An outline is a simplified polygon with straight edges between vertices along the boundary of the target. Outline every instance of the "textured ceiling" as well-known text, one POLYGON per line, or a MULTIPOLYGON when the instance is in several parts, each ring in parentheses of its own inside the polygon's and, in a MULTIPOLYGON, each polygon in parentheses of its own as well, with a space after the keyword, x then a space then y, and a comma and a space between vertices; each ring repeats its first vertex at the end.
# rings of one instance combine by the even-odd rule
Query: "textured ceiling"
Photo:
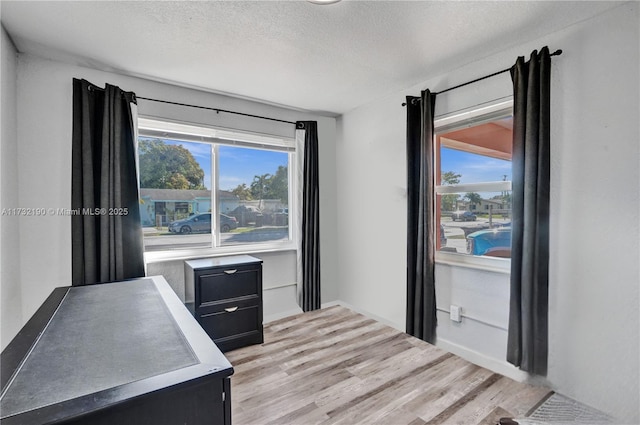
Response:
POLYGON ((401 90, 514 45, 529 41, 601 13, 620 4, 615 2, 551 1, 344 1, 330 5, 319 5, 304 1, 229 1, 57 2, 3 1, 0 7, 2 23, 19 50, 44 57, 126 74, 313 111, 340 114, 389 93, 401 90))

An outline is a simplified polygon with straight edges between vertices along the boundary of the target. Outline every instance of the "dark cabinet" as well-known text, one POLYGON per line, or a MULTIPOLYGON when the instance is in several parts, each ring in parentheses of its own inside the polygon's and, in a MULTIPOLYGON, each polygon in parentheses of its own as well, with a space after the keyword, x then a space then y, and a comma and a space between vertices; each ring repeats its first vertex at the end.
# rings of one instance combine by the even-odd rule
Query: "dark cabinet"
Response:
POLYGON ((262 279, 262 260, 246 255, 232 256, 185 261, 185 290, 187 304, 201 326, 223 352, 242 347, 263 342, 262 279))

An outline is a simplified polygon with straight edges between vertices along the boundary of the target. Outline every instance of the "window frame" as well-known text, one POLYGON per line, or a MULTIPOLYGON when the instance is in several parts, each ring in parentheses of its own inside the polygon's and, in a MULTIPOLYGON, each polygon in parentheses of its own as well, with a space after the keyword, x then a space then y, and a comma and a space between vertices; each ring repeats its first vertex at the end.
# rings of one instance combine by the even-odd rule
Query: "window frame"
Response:
MULTIPOLYGON (((161 139, 181 140, 186 142, 207 143, 211 145, 211 208, 212 220, 211 247, 199 247, 145 251, 145 262, 150 263, 171 260, 178 260, 234 254, 250 254, 296 250, 298 237, 296 207, 299 201, 296 180, 297 168, 296 142, 294 137, 285 137, 185 122, 147 116, 139 116, 136 143, 139 137, 155 137, 161 139), (288 156, 288 179, 289 239, 280 241, 260 242, 234 245, 219 245, 220 225, 217 194, 219 193, 219 149, 221 145, 285 152, 288 156)), ((135 159, 138 160, 138 152, 135 159)))
MULTIPOLYGON (((433 174, 434 182, 437 181, 438 173, 441 169, 440 158, 440 153, 435 151, 438 147, 436 141, 438 134, 475 126, 513 115, 513 95, 497 100, 440 116, 434 119, 434 136, 433 147, 434 167, 433 174)), ((438 238, 434 238, 435 263, 440 264, 488 271, 505 274, 510 274, 511 264, 511 259, 485 256, 477 256, 459 253, 445 252, 437 250, 438 238)), ((433 194, 435 200, 438 195, 455 193, 478 192, 489 192, 512 191, 511 181, 497 181, 495 182, 466 183, 451 185, 434 185, 433 194)), ((437 222, 437 214, 434 214, 433 219, 434 228, 439 229, 440 223, 437 222)))

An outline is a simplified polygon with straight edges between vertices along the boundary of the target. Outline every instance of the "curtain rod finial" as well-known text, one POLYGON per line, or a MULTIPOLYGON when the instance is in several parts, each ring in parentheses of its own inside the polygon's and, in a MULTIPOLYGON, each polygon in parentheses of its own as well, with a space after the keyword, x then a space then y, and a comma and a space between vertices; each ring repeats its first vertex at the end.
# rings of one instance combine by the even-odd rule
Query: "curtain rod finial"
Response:
MULTIPOLYGON (((416 105, 417 103, 421 101, 421 99, 419 98, 415 98, 411 99, 411 105, 416 105)), ((404 102, 400 105, 403 107, 407 106, 407 104, 408 103, 404 102)))

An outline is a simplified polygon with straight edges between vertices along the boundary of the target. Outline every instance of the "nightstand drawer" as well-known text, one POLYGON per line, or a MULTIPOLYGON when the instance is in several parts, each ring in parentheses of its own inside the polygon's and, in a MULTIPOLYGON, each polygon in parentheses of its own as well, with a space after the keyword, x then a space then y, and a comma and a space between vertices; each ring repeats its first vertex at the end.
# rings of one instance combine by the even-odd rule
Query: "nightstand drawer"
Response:
POLYGON ((249 306, 232 306, 222 310, 207 314, 200 314, 199 321, 202 326, 214 341, 236 335, 259 331, 261 332, 261 312, 258 305, 251 305, 249 306))
POLYGON ((236 267, 230 267, 208 270, 198 271, 196 274, 196 281, 198 286, 195 290, 200 292, 199 300, 201 304, 218 301, 244 297, 259 294, 261 284, 259 274, 259 269, 255 266, 240 266, 236 267))

